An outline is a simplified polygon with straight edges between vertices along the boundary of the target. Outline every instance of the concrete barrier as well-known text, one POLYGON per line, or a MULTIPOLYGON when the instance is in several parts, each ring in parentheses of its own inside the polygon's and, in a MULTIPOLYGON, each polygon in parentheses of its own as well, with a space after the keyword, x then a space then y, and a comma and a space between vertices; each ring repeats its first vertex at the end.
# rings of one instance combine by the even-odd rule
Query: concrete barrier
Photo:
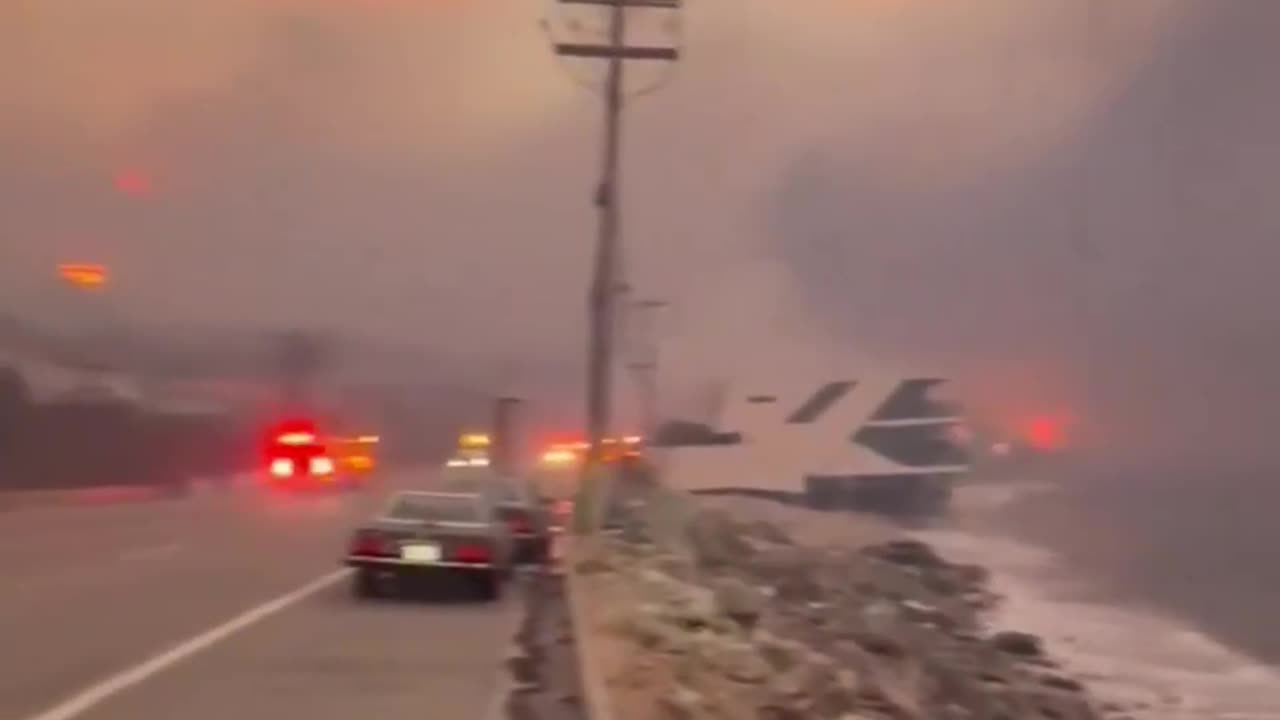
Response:
POLYGON ((565 578, 565 593, 576 651, 586 717, 590 720, 613 720, 615 716, 606 684, 601 672, 600 654, 586 613, 582 587, 576 571, 579 562, 589 554, 591 539, 566 533, 559 538, 560 548, 558 555, 562 561, 561 565, 565 578))
MULTIPOLYGON (((582 561, 591 558, 601 537, 566 532, 556 537, 553 555, 565 581, 565 592, 580 672, 584 705, 590 720, 613 720, 617 716, 603 670, 596 632, 592 629, 579 568, 582 561)), ((628 502, 617 506, 611 514, 615 519, 614 529, 605 533, 627 533, 637 527, 658 546, 677 552, 685 550, 687 528, 692 519, 694 508, 690 498, 686 493, 659 485, 652 485, 628 494, 628 502)))

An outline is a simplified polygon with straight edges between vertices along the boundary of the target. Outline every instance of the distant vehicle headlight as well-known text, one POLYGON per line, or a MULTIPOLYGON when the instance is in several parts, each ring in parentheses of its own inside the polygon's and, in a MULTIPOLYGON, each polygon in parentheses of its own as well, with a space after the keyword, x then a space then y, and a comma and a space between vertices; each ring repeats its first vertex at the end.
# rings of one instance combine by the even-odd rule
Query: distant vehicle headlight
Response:
POLYGON ((310 460, 310 469, 312 474, 319 475, 328 475, 334 473, 334 464, 331 458, 325 457, 315 457, 310 460))
POLYGON ((287 477, 293 474, 294 466, 292 460, 285 458, 276 458, 270 462, 269 470, 270 474, 280 478, 287 477))
POLYGON ((488 466, 490 463, 488 458, 482 458, 478 457, 470 459, 469 464, 472 466, 488 466))

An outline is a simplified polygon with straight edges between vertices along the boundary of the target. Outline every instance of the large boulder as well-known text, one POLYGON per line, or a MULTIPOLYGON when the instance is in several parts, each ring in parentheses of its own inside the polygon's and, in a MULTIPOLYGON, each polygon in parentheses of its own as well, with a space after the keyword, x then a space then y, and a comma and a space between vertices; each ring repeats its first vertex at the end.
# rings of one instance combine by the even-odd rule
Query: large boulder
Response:
POLYGON ((896 540, 869 547, 864 550, 865 554, 899 565, 922 569, 936 569, 948 565, 927 543, 914 540, 896 540))
POLYGON ((780 600, 791 603, 806 603, 820 601, 828 595, 828 589, 823 577, 819 559, 812 551, 796 547, 782 547, 770 552, 760 553, 744 572, 758 582, 772 587, 774 596, 780 600))
POLYGON ((659 711, 663 720, 697 720, 710 717, 706 710, 704 698, 693 689, 677 684, 668 692, 660 696, 658 702, 659 711))
POLYGON ((772 668, 753 644, 736 638, 716 636, 705 636, 701 644, 701 653, 708 666, 730 680, 740 683, 751 684, 759 684, 764 682, 772 675, 772 668))
POLYGON ((710 510, 697 513, 687 528, 688 538, 695 556, 701 567, 715 569, 742 563, 754 555, 756 551, 754 546, 745 538, 741 528, 727 512, 715 510, 710 510))
POLYGON ((767 597, 758 589, 737 577, 726 577, 715 580, 712 587, 717 611, 742 627, 749 630, 757 625, 766 605, 767 597))
POLYGON ((1021 658, 1030 659, 1042 657, 1044 653, 1043 644, 1040 638, 1029 633, 1013 631, 998 632, 990 638, 991 646, 1004 653, 1021 658))
POLYGON ((686 654, 692 649, 693 641, 688 631, 670 623, 663 615, 660 609, 653 606, 643 606, 615 620, 614 630, 631 639, 643 649, 670 654, 686 654))

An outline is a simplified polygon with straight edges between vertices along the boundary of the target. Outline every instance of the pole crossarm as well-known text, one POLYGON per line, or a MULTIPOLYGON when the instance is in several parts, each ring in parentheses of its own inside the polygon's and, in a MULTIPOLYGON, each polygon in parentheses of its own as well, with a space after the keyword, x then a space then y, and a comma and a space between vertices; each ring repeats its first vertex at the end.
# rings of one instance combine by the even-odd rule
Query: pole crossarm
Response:
POLYGON ((583 5, 608 6, 622 5, 627 8, 641 8, 675 10, 681 9, 682 4, 681 0, 621 0, 621 3, 617 0, 559 0, 560 3, 568 5, 574 4, 583 5))
POLYGON ((558 43, 554 45, 555 52, 559 55, 571 57, 590 58, 616 58, 624 60, 644 60, 675 61, 679 60, 679 52, 676 48, 666 47, 614 47, 610 45, 602 44, 558 43))

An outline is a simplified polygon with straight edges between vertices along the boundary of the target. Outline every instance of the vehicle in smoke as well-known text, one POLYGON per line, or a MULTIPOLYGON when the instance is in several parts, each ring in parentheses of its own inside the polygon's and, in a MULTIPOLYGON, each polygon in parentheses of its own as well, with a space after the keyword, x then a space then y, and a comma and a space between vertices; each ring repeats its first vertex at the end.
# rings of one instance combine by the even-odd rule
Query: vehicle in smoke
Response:
POLYGON ((317 430, 316 423, 307 419, 291 419, 274 425, 268 432, 265 444, 265 458, 264 467, 268 488, 296 491, 338 489, 353 489, 362 486, 362 475, 350 472, 339 466, 331 443, 317 430))
POLYGON ((338 471, 355 476, 362 477, 370 475, 376 471, 378 467, 376 448, 380 441, 379 435, 331 436, 327 441, 337 465, 338 471))
POLYGON ((549 505, 532 481, 496 472, 487 467, 469 468, 446 473, 438 485, 442 491, 482 495, 495 507, 500 518, 508 525, 513 544, 514 561, 520 563, 544 563, 550 555, 551 541, 551 521, 549 505))
POLYGON ((1016 413, 1011 417, 998 420, 987 418, 972 418, 967 427, 966 444, 970 451, 973 473, 985 480, 998 480, 1026 478, 1056 466, 1069 457, 1073 447, 1072 434, 1073 423, 1061 412, 1016 413))
POLYGON ((427 578, 434 574, 453 574, 471 581, 485 600, 497 600, 512 571, 512 543, 508 527, 491 501, 482 493, 408 491, 395 494, 384 511, 358 528, 350 538, 344 564, 355 569, 353 589, 358 596, 368 598, 403 590, 408 582, 427 578))
MULTIPOLYGON (((586 460, 590 446, 585 440, 553 441, 540 454, 538 464, 545 468, 559 468, 572 469, 579 468, 586 460)), ((607 437, 602 440, 601 460, 606 463, 623 463, 637 460, 643 456, 643 438, 637 434, 618 437, 607 437)))
POLYGON ((486 433, 471 431, 467 431, 459 434, 453 454, 446 463, 447 467, 488 467, 492 460, 491 455, 492 441, 490 435, 486 433))
MULTIPOLYGON (((584 439, 560 439, 547 443, 538 455, 533 473, 541 493, 547 497, 566 498, 575 494, 588 456, 589 445, 584 439)), ((601 462, 616 472, 614 476, 624 481, 642 479, 650 475, 652 470, 645 453, 644 439, 640 435, 611 436, 603 439, 601 450, 601 462)))

